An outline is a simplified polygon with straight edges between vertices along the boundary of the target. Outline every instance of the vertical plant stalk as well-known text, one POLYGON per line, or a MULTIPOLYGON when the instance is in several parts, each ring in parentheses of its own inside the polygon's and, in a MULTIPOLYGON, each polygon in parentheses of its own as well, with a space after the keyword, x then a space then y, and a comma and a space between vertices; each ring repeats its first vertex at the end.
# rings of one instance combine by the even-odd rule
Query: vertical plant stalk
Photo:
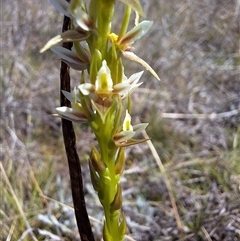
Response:
MULTIPOLYGON (((68 161, 72 193, 73 202, 77 224, 80 236, 82 241, 94 241, 94 237, 92 231, 86 208, 83 189, 83 184, 81 168, 79 159, 76 148, 76 140, 75 133, 73 127, 72 122, 68 120, 62 119, 62 129, 65 148, 66 153, 68 161)), ((61 61, 60 76, 60 90, 70 91, 70 77, 69 73, 70 67, 65 63, 61 61)), ((64 16, 63 24, 62 28, 62 32, 69 30, 70 24, 70 20, 68 17, 64 16)), ((70 106, 70 103, 60 91, 60 100, 61 106, 70 106)), ((68 48, 66 49, 71 49, 73 43, 63 43, 63 47, 68 48)))
POLYGON ((128 79, 124 73, 124 67, 122 63, 122 56, 141 64, 158 79, 158 75, 147 63, 132 52, 133 48, 132 44, 146 33, 152 25, 152 21, 143 21, 139 24, 139 15, 144 15, 139 0, 119 0, 126 4, 126 8, 119 36, 113 32, 111 28, 116 0, 90 0, 89 10, 82 0, 72 0, 68 3, 64 0, 51 0, 54 6, 62 13, 71 19, 64 17, 63 33, 49 40, 39 52, 43 52, 49 48, 63 59, 61 66, 61 107, 56 108, 58 115, 64 119, 62 122, 64 141, 69 164, 73 201, 79 230, 82 240, 93 240, 90 224, 86 210, 84 199, 80 162, 76 150, 75 136, 71 120, 78 123, 87 122, 93 131, 99 144, 98 148, 93 146, 89 160, 90 173, 93 186, 103 207, 105 218, 103 228, 103 241, 123 241, 127 229, 126 220, 122 208, 122 189, 120 185, 120 177, 124 169, 125 158, 124 151, 125 147, 141 143, 148 139, 138 139, 136 135, 147 127, 148 123, 131 124, 130 105, 131 99, 129 94, 142 84, 138 82, 144 71, 132 74, 128 79), (66 64, 74 69, 82 71, 90 76, 85 79, 84 74, 80 77, 80 84, 70 93, 70 83, 69 68, 66 64), (131 9, 136 12, 135 27, 128 31, 131 9), (74 42, 68 43, 62 47, 56 45, 65 42, 74 42))

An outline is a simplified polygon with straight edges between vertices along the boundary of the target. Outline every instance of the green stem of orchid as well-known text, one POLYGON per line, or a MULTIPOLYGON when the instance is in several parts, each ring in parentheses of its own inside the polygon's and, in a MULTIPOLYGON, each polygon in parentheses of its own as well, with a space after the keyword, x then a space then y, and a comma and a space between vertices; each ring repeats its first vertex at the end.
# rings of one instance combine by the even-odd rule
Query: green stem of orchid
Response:
POLYGON ((103 60, 107 58, 108 44, 109 35, 111 30, 111 24, 114 12, 114 6, 115 0, 102 0, 100 1, 92 0, 90 4, 90 14, 92 15, 97 14, 97 18, 95 15, 94 18, 94 22, 97 22, 97 32, 90 36, 87 40, 90 50, 92 57, 92 59, 90 65, 90 80, 92 84, 95 84, 96 76, 99 69, 103 60), (91 10, 96 8, 97 5, 99 11, 91 10), (93 5, 96 4, 95 6, 93 5))
MULTIPOLYGON (((115 103, 110 109, 103 121, 100 115, 97 112, 94 116, 94 120, 91 124, 92 129, 93 129, 100 147, 100 160, 106 164, 106 170, 98 174, 100 179, 101 184, 101 188, 98 192, 99 199, 104 209, 105 219, 105 223, 103 233, 104 241, 122 241, 125 233, 125 224, 120 225, 124 227, 123 229, 119 228, 121 221, 121 197, 116 198, 118 191, 120 178, 119 174, 115 174, 115 165, 119 150, 117 146, 108 144, 111 142, 112 137, 112 133, 115 129, 116 125, 118 126, 119 119, 122 111, 121 104, 115 109, 117 103, 115 103)), ((118 98, 115 102, 119 102, 118 98)))
POLYGON ((101 202, 103 206, 105 215, 106 230, 104 232, 104 241, 108 241, 112 240, 117 241, 122 241, 122 238, 121 238, 124 234, 119 235, 120 231, 119 232, 120 214, 121 214, 120 209, 114 210, 112 210, 111 205, 114 199, 117 192, 117 187, 119 182, 119 178, 115 173, 115 161, 114 159, 110 159, 110 155, 108 153, 107 167, 108 171, 107 173, 108 175, 104 178, 110 181, 109 182, 103 182, 102 190, 101 192, 103 193, 101 202))
POLYGON ((111 29, 111 24, 114 12, 114 6, 115 0, 111 0, 105 1, 107 0, 103 0, 99 3, 98 20, 98 29, 97 44, 95 49, 97 49, 101 51, 103 59, 107 58, 106 57, 108 44, 108 40, 111 29))

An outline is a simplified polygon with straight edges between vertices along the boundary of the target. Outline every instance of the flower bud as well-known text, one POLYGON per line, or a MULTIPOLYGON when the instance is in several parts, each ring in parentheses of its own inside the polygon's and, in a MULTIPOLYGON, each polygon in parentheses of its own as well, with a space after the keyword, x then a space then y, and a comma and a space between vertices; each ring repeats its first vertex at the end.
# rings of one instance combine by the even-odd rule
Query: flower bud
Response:
POLYGON ((117 175, 122 173, 124 169, 125 163, 124 149, 122 148, 120 148, 118 154, 115 166, 115 174, 117 175))
POLYGON ((93 187, 95 191, 99 192, 102 188, 100 177, 99 177, 94 169, 93 164, 92 166, 91 161, 89 161, 89 166, 91 179, 93 187))
POLYGON ((97 149, 93 146, 91 151, 90 158, 91 163, 93 167, 96 172, 101 173, 105 171, 106 170, 106 166, 104 162, 101 160, 101 156, 97 149))
POLYGON ((111 202, 110 207, 110 211, 112 212, 116 211, 120 209, 122 205, 122 189, 120 185, 121 184, 117 184, 117 191, 115 195, 114 200, 111 202))
POLYGON ((119 240, 123 240, 127 230, 126 219, 124 214, 122 211, 120 218, 121 220, 119 226, 119 231, 118 229, 119 233, 119 237, 123 237, 119 240))

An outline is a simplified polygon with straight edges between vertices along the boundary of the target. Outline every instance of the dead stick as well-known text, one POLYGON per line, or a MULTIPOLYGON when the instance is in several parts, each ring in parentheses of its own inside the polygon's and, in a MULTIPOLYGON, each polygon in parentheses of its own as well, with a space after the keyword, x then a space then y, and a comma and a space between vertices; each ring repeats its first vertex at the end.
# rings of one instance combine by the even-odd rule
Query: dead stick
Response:
MULTIPOLYGON (((73 127, 72 122, 67 120, 62 119, 62 129, 65 148, 68 161, 71 184, 73 202, 77 224, 80 235, 82 241, 94 241, 94 237, 92 231, 86 208, 83 189, 83 183, 80 162, 77 152, 76 147, 76 140, 75 133, 73 127)), ((60 77, 61 85, 60 90, 64 90, 70 92, 70 83, 69 66, 62 62, 61 63, 60 73, 60 77)), ((69 29, 70 21, 68 17, 64 16, 62 31, 63 32, 69 29)), ((61 106, 70 106, 69 102, 61 92, 60 97, 61 106)), ((64 43, 63 46, 68 49, 71 49, 73 43, 64 43)))

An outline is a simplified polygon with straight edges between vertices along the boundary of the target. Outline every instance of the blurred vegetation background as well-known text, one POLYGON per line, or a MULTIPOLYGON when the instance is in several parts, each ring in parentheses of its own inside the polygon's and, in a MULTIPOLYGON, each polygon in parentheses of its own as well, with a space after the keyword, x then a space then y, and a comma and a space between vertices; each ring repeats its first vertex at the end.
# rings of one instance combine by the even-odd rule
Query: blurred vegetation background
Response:
MULTIPOLYGON (((144 83, 133 95, 133 105, 134 121, 150 122, 147 132, 158 154, 153 156, 151 143, 145 143, 133 148, 129 148, 125 172, 122 179, 123 190, 123 209, 126 214, 129 229, 128 233, 134 240, 141 241, 187 240, 192 241, 240 241, 240 46, 240 2, 236 0, 180 0, 176 1, 152 0, 141 0, 148 20, 154 20, 154 25, 149 33, 136 43, 135 52, 152 66, 160 76, 161 82, 156 81, 146 70, 142 79, 144 83), (159 155, 165 171, 159 169, 159 155)), ((61 133, 60 120, 52 116, 59 103, 59 73, 60 59, 50 51, 39 55, 39 49, 52 37, 61 32, 62 17, 50 4, 47 0, 38 1, 22 0, 1 0, 1 34, 0 38, 1 50, 0 78, 1 82, 0 158, 1 175, 0 190, 0 240, 47 240, 79 240, 73 211, 67 163, 61 133)), ((100 241, 102 210, 91 184, 87 165, 88 155, 94 137, 86 125, 76 126, 79 153, 83 170, 87 206, 96 239, 100 241)), ((125 70, 127 75, 142 70, 141 66, 125 60, 125 70)), ((123 10, 123 4, 117 3, 117 17, 114 24, 114 31, 119 31, 118 23, 123 10)), ((72 70, 72 87, 78 84, 78 73, 72 70)))

